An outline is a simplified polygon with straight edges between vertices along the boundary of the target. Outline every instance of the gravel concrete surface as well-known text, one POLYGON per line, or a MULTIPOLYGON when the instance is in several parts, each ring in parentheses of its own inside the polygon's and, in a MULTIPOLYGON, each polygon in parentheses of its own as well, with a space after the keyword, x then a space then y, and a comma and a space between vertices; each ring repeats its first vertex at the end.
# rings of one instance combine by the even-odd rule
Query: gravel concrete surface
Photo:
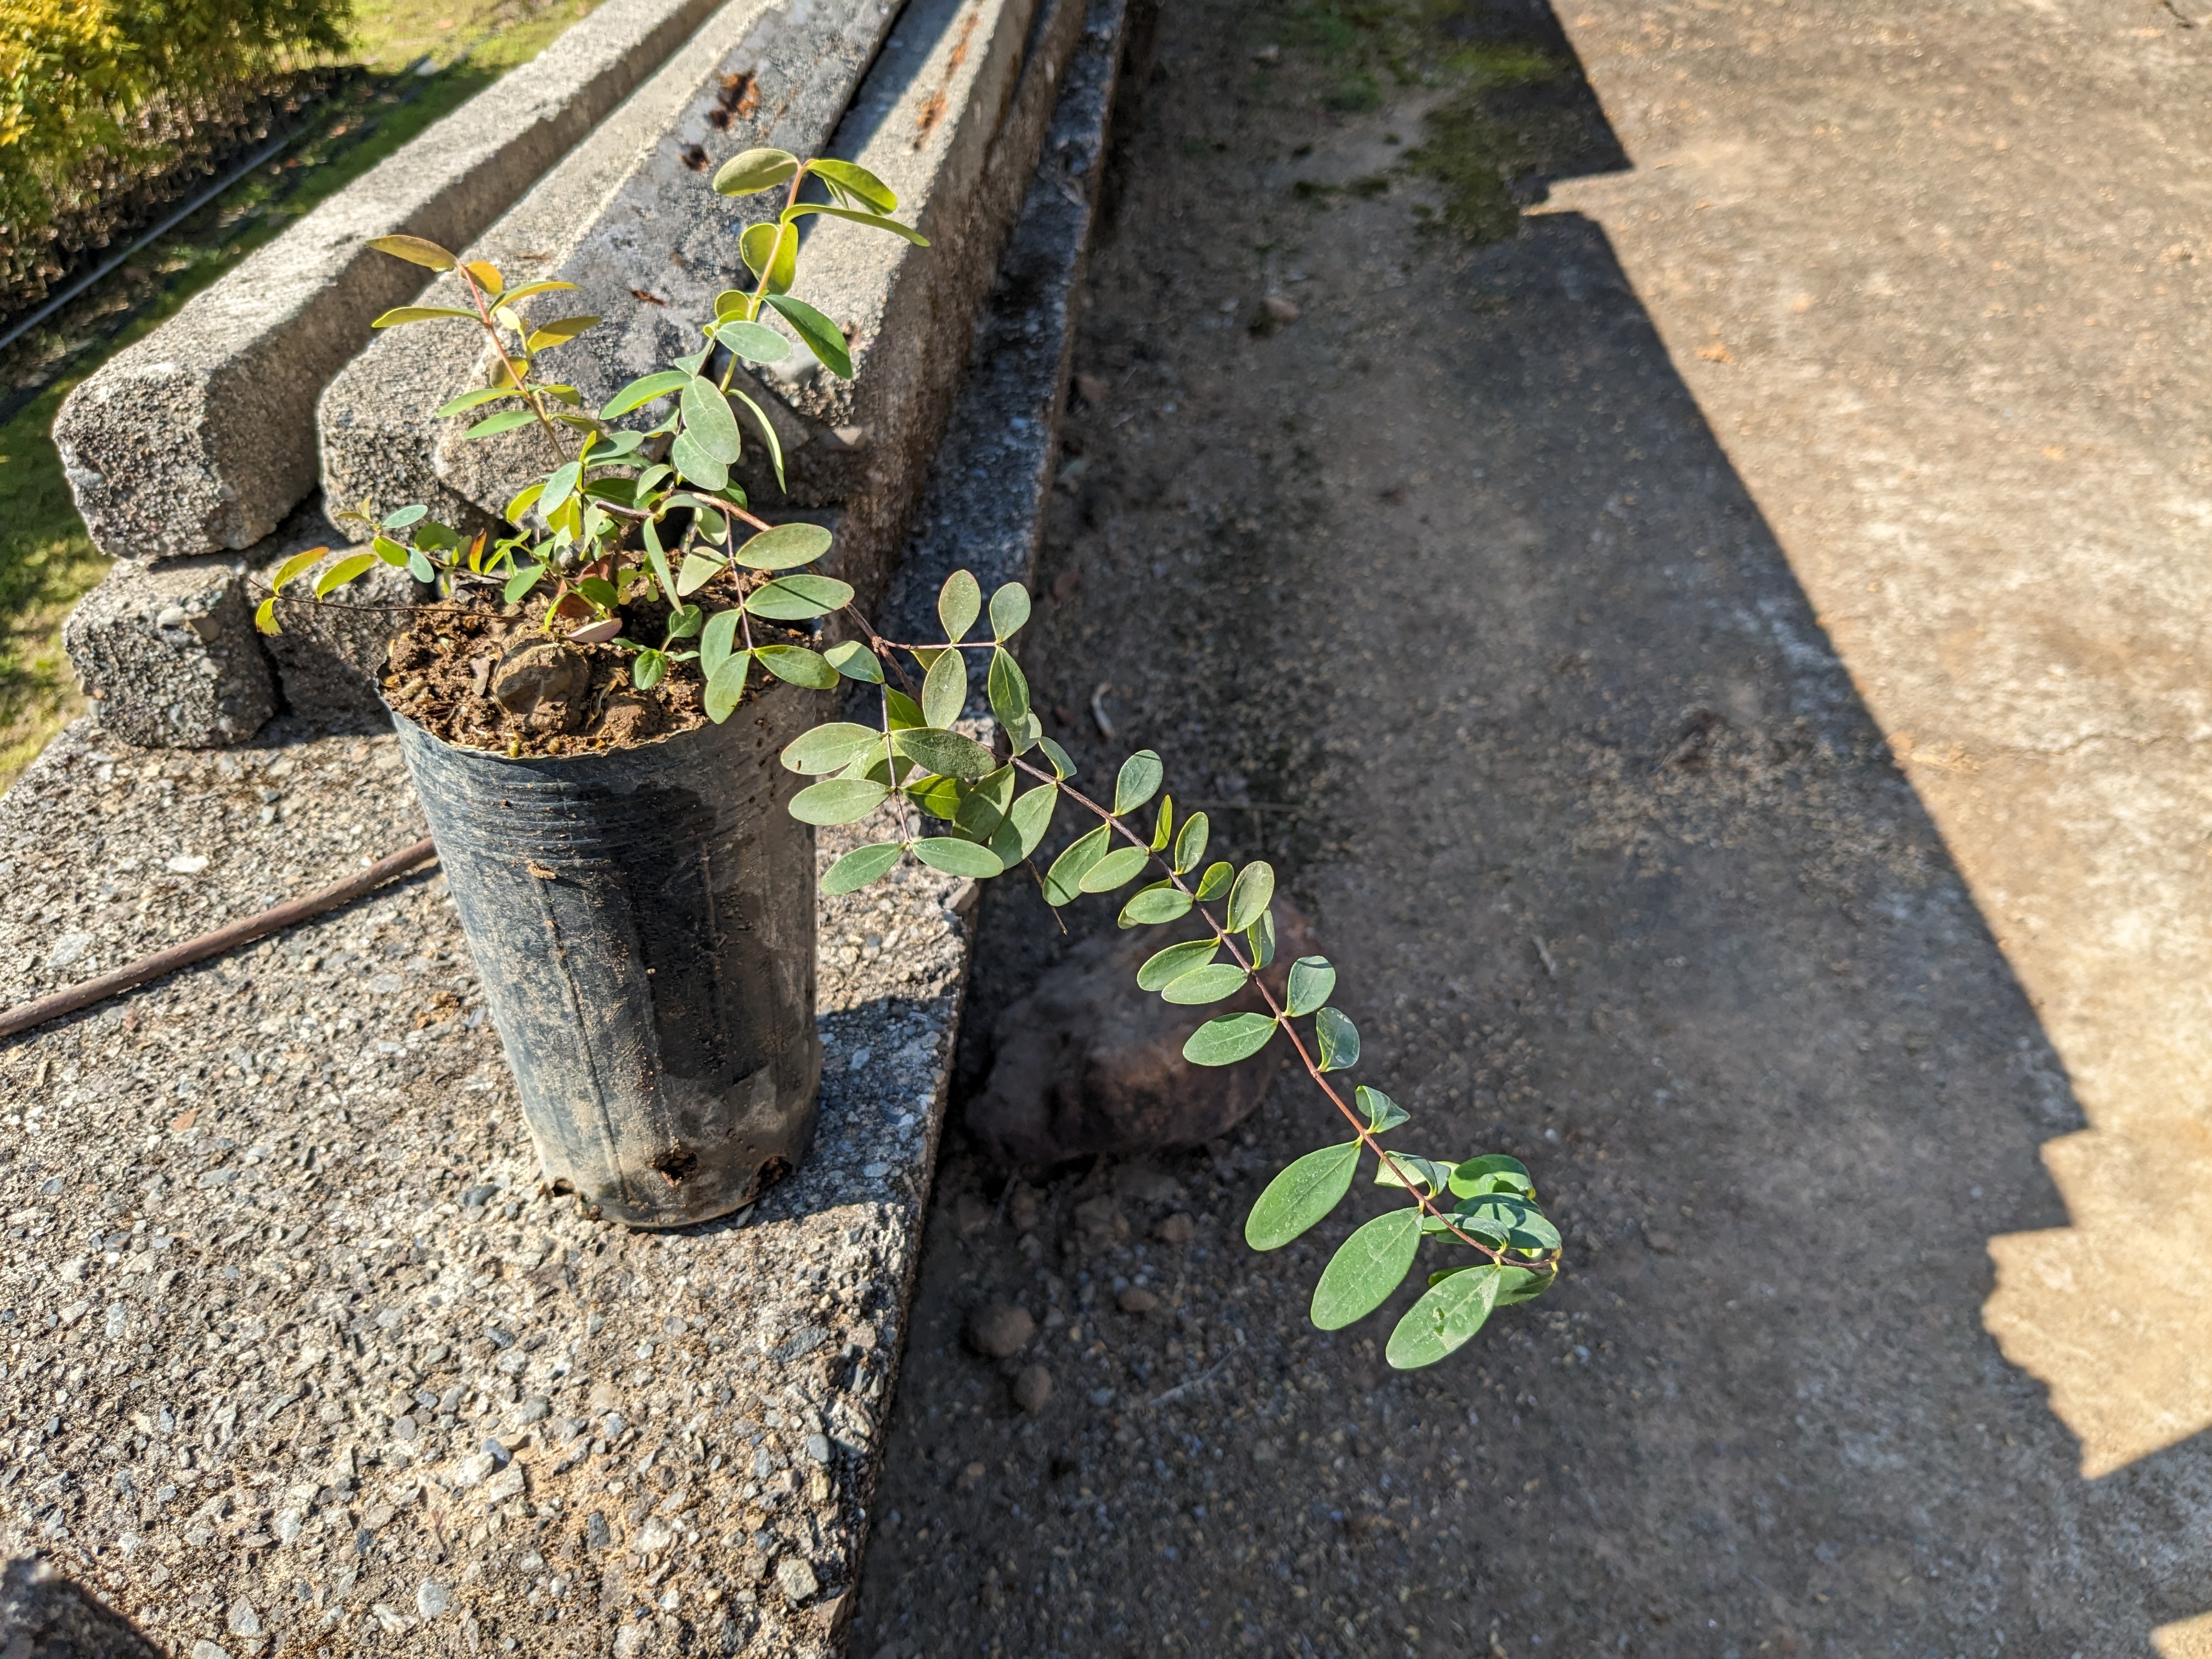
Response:
MULTIPOLYGON (((82 1634, 94 1596, 167 1653, 205 1659, 311 1654, 827 1654, 839 1650, 878 1461, 967 962, 964 885, 919 871, 822 908, 818 998, 826 1068, 817 1141, 801 1171, 739 1217, 658 1235, 591 1221, 544 1189, 441 878, 419 875, 285 934, 0 1048, 0 1437, 1 1641, 80 1659, 133 1650, 128 1633, 82 1634)), ((8 1006, 318 885, 422 833, 392 737, 307 732, 287 716, 252 748, 208 754, 124 749, 78 722, 0 799, 0 959, 8 1006)))
MULTIPOLYGON (((1407 1148, 1521 1156, 1570 1237, 1564 1284, 1431 1371, 1394 1375, 1377 1351, 1409 1288, 1373 1320, 1328 1337, 1304 1318, 1320 1261, 1380 1200, 1364 1188, 1305 1243, 1266 1258, 1243 1249, 1243 1214, 1275 1168, 1335 1133, 1310 1086, 1288 1079, 1229 1143, 1135 1166, 1079 1166, 1010 1186, 954 1140, 941 1174, 854 1642, 860 1656, 1788 1654, 2196 1656, 2212 1600, 2212 1448, 2168 1432, 2104 1465, 1984 1328, 1993 1236, 2058 1237, 2069 1218, 2039 1153, 2084 1125, 2068 1070, 1943 838, 1832 646, 1776 532, 1800 516, 1732 458, 1789 456, 1775 476, 1871 539, 1898 499, 1919 514, 1863 608, 1906 633, 1984 580, 1950 565, 1943 496, 1894 446, 1879 501, 1825 459, 1841 409, 1760 410, 1811 373, 1802 362, 1724 394, 1759 442, 1713 429, 1705 380, 1747 358, 1746 337, 1684 325, 1693 301, 1773 286, 1790 258, 1913 271, 1935 307, 1945 151, 1844 141, 1802 164, 1784 116, 1867 121, 1917 99, 1930 120, 1978 61, 2057 82, 2085 198, 2124 182, 2089 139, 2138 121, 2112 53, 2140 48, 2081 8, 2008 9, 2005 42, 1951 55, 1990 20, 1899 8, 1593 7, 1561 21, 1619 54, 1596 78, 1632 157, 1662 118, 1749 180, 1725 240, 1688 184, 1669 222, 1628 173, 1559 186, 1606 203, 1644 264, 1632 282, 1605 226, 1560 210, 1484 248, 1430 228, 1449 200, 1407 155, 1449 98, 1360 55, 1380 14, 1195 0, 1167 10, 1115 241, 1094 255, 1061 491, 1041 563, 1035 700, 1094 775, 1134 746, 1158 748, 1179 801, 1208 805, 1237 854, 1272 857, 1342 971, 1338 997, 1366 1036, 1360 1073, 1413 1109, 1407 1148), (1923 224, 1822 217, 1893 177, 1923 224)), ((2148 1286, 2102 1255, 2097 1273, 2023 1297, 2014 1318, 2074 1349, 2084 1399, 2127 1365, 2148 1286)), ((960 1079, 981 1077, 975 1038, 1064 947, 1033 894, 988 889, 960 1079)), ((1960 332, 1854 391, 1869 468, 1893 404, 1924 410, 2002 379, 2004 348, 1960 332)), ((1431 49, 1545 40, 1542 9, 1479 4, 1434 13, 1431 49)), ((2160 875, 2138 890, 2142 960, 2203 928, 2160 875)), ((2065 1012, 2112 1052, 2148 1034, 2125 1001, 2065 1012)), ((2106 795, 2180 756, 2110 744, 2106 795)), ((2168 1230, 2164 1278, 2203 1284, 2203 1254, 2168 1230)), ((2110 606, 2087 560, 2046 593, 2110 606)), ((1881 362, 1880 307, 1833 336, 1881 362)), ((2144 1183, 2193 1143, 2169 1134, 2136 1153, 2144 1183)), ((2051 893, 2081 869, 2013 865, 2051 893)), ((2167 1119, 2203 1111, 2177 1074, 2167 1119)), ((2077 797, 2069 846, 2098 833, 2077 797)))

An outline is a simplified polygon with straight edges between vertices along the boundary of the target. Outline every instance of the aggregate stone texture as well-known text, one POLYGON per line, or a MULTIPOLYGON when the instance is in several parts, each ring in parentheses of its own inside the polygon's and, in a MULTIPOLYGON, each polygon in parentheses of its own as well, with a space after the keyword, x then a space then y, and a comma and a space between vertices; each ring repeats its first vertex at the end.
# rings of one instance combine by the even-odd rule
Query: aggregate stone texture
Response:
MULTIPOLYGON (((970 885, 916 872, 822 907, 819 1016, 828 1058, 817 1141, 801 1170, 738 1218, 662 1235, 593 1223, 545 1190, 442 880, 422 874, 297 929, 0 1048, 0 1210, 9 1237, 0 1270, 0 1533, 11 1630, 131 1629, 162 1655, 836 1653, 866 1533, 964 975, 970 885)), ((1 959, 9 1006, 322 883, 420 835, 418 813, 389 736, 303 736, 287 717, 253 747, 210 755, 129 750, 77 722, 0 799, 1 959)), ((119 1638, 70 1654, 138 1651, 119 1638)))
MULTIPOLYGON (((1396 76, 1287 7, 1195 0, 1165 10, 1115 234, 1094 248, 1025 662, 1047 728, 1095 779, 1134 747, 1158 749, 1178 803, 1210 811, 1223 856, 1267 856, 1317 926, 1364 1044, 1354 1073, 1407 1107, 1409 1151, 1501 1150, 1525 1160, 1568 1241, 1564 1281, 1431 1370, 1395 1373, 1381 1352, 1419 1277, 1368 1321, 1328 1334, 1307 1317, 1322 1263, 1386 1198, 1363 1178, 1331 1218, 1282 1251, 1249 1253, 1241 1225, 1271 1176, 1342 1130, 1296 1073, 1216 1147, 1011 1185, 958 1141, 942 1165, 853 1645, 856 1655, 1591 1656, 1984 1655, 2195 1659, 2212 1650, 2212 1370, 2207 1367, 2206 915, 2201 626, 2204 240, 2189 156, 2204 152, 2203 8, 2019 7, 1992 15, 1889 4, 1448 6, 1396 76), (1579 178, 1488 246, 1439 227, 1449 192, 1409 155, 1532 105, 1594 124, 1579 178), (968 1348, 968 1318, 994 1303, 1022 1306, 1038 1332, 1003 1360, 968 1348), (1460 52, 1557 76, 1506 93, 1451 82, 1460 52), (1035 1365, 1054 1385, 1035 1412, 1014 1386, 1035 1365)), ((984 1031, 1070 947, 1032 890, 988 884, 966 1030, 984 1031)), ((1068 907, 1070 931, 1114 931, 1102 902, 1068 907)))
POLYGON ((419 586, 404 569, 381 563, 318 604, 311 599, 314 580, 342 559, 368 550, 331 534, 312 499, 280 532, 253 549, 256 594, 265 592, 268 582, 288 559, 316 545, 328 544, 332 551, 286 587, 275 609, 279 632, 258 637, 270 663, 286 712, 331 724, 349 723, 381 730, 387 719, 377 688, 388 666, 386 648, 399 623, 399 613, 433 590, 419 586))
POLYGON ((64 647, 103 729, 120 741, 147 746, 203 748, 246 741, 268 720, 277 706, 271 676, 257 640, 242 562, 213 555, 154 568, 121 561, 74 608, 64 628, 64 647))
MULTIPOLYGON (((731 0, 635 94, 465 249, 518 279, 572 281, 578 289, 533 301, 534 318, 591 313, 605 320, 550 359, 594 407, 625 383, 699 346, 698 323, 714 315, 714 295, 744 275, 737 234, 771 209, 714 195, 708 183, 720 162, 746 149, 773 145, 807 155, 822 151, 891 27, 898 9, 880 0, 731 0)), ((418 501, 445 523, 470 529, 493 524, 520 479, 550 465, 536 436, 468 442, 432 411, 453 393, 485 383, 491 362, 479 331, 457 324, 411 325, 384 331, 331 380, 319 407, 322 481, 329 500, 370 503, 376 517, 418 501)), ((448 275, 427 289, 425 305, 466 305, 465 285, 448 275)), ((784 442, 803 444, 808 430, 787 414, 784 442)))
POLYGON ((713 13, 714 0, 610 0, 531 61, 424 132, 192 300, 154 333, 120 353, 72 392, 56 420, 55 438, 79 511, 96 546, 112 556, 150 561, 248 548, 273 532, 313 487, 318 469, 314 408, 329 380, 365 342, 372 319, 422 289, 425 270, 366 247, 368 239, 404 231, 456 247, 473 239, 561 156, 588 133, 713 13))
POLYGON ((921 503, 910 522, 904 552, 888 589, 883 613, 902 638, 927 639, 938 593, 954 568, 968 568, 988 593, 1007 580, 1031 581, 1045 506, 1059 462, 1059 416, 1066 398, 1077 290, 1097 214, 1109 128, 1129 27, 1127 0, 1092 0, 1072 53, 998 273, 977 321, 957 402, 931 464, 921 503))

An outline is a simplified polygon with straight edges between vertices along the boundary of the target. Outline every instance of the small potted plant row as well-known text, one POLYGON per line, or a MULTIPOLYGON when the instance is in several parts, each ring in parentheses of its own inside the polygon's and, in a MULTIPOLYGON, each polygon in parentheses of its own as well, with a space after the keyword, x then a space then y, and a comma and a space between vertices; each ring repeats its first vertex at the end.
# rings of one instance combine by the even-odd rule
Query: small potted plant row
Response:
POLYGON ((1031 607, 1018 583, 986 595, 969 572, 955 572, 938 598, 940 641, 885 640, 857 610, 851 586, 817 568, 834 538, 815 523, 763 519, 732 473, 751 442, 782 477, 775 428, 732 377, 803 350, 840 377, 853 372, 842 331, 793 293, 801 222, 828 214, 924 244, 882 180, 852 163, 757 149, 722 166, 712 187, 731 198, 781 192, 779 210, 738 236, 747 282, 720 295, 692 350, 592 410, 558 375, 556 349, 600 319, 556 314, 565 283, 522 282, 415 237, 380 238, 373 246, 458 278, 467 304, 400 307, 376 325, 459 324, 482 331, 488 374, 440 409, 477 438, 532 428, 544 466, 516 482, 502 536, 462 536, 408 507, 372 526, 369 546, 331 563, 315 549, 275 572, 257 621, 273 633, 292 605, 324 603, 381 562, 410 570, 428 598, 397 614, 382 685, 550 1182, 608 1218, 648 1227, 695 1223, 744 1206, 806 1154, 822 1064, 814 1012, 816 825, 880 825, 819 879, 835 895, 882 879, 905 859, 976 880, 1025 867, 1055 907, 1089 895, 1121 895, 1120 925, 1178 933, 1141 966, 1139 984, 1176 1005, 1247 1004, 1201 1024, 1183 1049, 1193 1065, 1229 1066, 1284 1040, 1346 1126, 1343 1138, 1293 1162, 1261 1194, 1245 1229, 1254 1249, 1280 1248, 1334 1210, 1363 1167, 1407 1200, 1352 1232, 1317 1282, 1311 1316, 1334 1329, 1378 1308, 1413 1270, 1425 1240, 1452 1251, 1389 1339, 1392 1364, 1432 1364, 1470 1338, 1495 1308, 1538 1296, 1557 1279, 1561 1243, 1522 1164, 1500 1154, 1438 1160, 1384 1145, 1407 1115, 1378 1088, 1344 1085, 1361 1047, 1356 1026, 1332 1001, 1336 970, 1317 955, 1263 979, 1276 951, 1271 866, 1209 860, 1206 815, 1177 816, 1156 753, 1130 755, 1100 799, 1079 788, 1071 757, 1041 730, 1013 646, 1031 607), (1048 862, 1038 857, 1064 807, 1092 822, 1048 862), (988 742, 959 728, 978 685, 996 725, 988 742), (866 720, 832 718, 840 685, 865 692, 866 720))

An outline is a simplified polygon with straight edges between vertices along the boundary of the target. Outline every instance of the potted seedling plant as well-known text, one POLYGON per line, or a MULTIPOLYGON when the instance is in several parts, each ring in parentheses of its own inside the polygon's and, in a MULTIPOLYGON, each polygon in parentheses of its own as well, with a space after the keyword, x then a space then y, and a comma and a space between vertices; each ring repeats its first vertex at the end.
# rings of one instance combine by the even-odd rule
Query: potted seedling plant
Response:
POLYGON ((1177 816, 1156 753, 1130 755, 1103 799, 1078 789, 1072 758, 1041 730, 1012 643, 1030 615, 1028 592, 955 572, 937 599, 941 641, 886 640, 857 608, 852 586, 817 569, 834 537, 815 523, 763 519, 732 472, 752 442, 782 480, 775 428, 733 379, 802 349, 840 377, 853 372, 842 331, 793 293, 802 220, 828 214, 923 243, 881 179, 852 163, 757 149, 726 163, 712 187, 732 198, 782 193, 777 214, 738 237, 749 283, 721 294, 694 350, 589 410, 550 356, 599 319, 538 315, 568 283, 524 282, 414 237, 383 237, 372 246, 453 276, 465 303, 401 307, 376 325, 465 325, 484 337, 487 380, 442 405, 474 437, 534 431, 544 466, 516 482, 503 534, 464 536, 412 506, 377 522, 368 548, 325 566, 326 549, 303 553, 275 573, 257 620, 272 632, 307 585, 320 604, 383 562, 408 568, 425 598, 399 612, 382 684, 550 1182, 608 1218, 648 1227, 694 1223, 739 1208, 804 1157, 812 1130, 821 1057, 814 1017, 815 826, 870 823, 881 833, 836 860, 819 884, 836 895, 881 880, 905 859, 976 880, 1026 869, 1054 906, 1126 890, 1119 924, 1188 932, 1145 962, 1138 982, 1175 1005, 1240 1004, 1197 1026, 1182 1051, 1194 1066, 1232 1065, 1284 1040, 1346 1126, 1345 1138, 1296 1160, 1262 1192, 1246 1224, 1253 1248, 1280 1248, 1332 1211, 1364 1164, 1408 1201, 1354 1231, 1318 1281, 1312 1317, 1331 1329, 1372 1312, 1412 1272, 1424 1239, 1455 1249, 1389 1339, 1394 1365, 1431 1364, 1467 1340, 1496 1307, 1535 1297, 1556 1279, 1560 1242, 1522 1164, 1502 1154, 1439 1160, 1384 1146, 1407 1115, 1378 1088, 1341 1085, 1360 1053, 1358 1030, 1331 1000, 1336 970, 1319 956, 1276 968, 1272 867, 1209 860, 1206 815, 1177 816), (1063 805, 1095 822, 1048 861, 1040 857, 1063 805), (841 684, 866 719, 831 718, 841 684), (978 685, 989 720, 967 718, 978 685))

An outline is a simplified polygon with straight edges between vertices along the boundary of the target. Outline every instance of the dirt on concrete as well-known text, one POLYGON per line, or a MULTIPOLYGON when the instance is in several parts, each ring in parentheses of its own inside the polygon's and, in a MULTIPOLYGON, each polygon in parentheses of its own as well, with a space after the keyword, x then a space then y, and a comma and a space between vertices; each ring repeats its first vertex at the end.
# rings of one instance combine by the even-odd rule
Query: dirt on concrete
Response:
MULTIPOLYGON (((1929 819, 1835 657, 1781 550, 1595 224, 1570 212, 1523 217, 1510 240, 1472 241, 1433 146, 1504 159, 1509 194, 1532 204, 1543 175, 1621 163, 1549 14, 1477 5, 1428 17, 1193 0, 1166 11, 1115 239, 1096 255, 1030 660, 1037 708, 1092 775, 1140 745, 1161 751, 1178 802, 1212 811, 1228 856, 1267 856, 1314 921, 1367 1050, 1358 1073, 1408 1105, 1407 1150, 1522 1157, 1570 1238, 1563 1284, 1432 1370, 1392 1373, 1380 1342, 1417 1287, 1334 1337, 1304 1319, 1320 1262, 1383 1199, 1365 1186, 1297 1247, 1257 1257, 1241 1244, 1243 1214, 1274 1169, 1332 1135, 1325 1102, 1286 1075, 1243 1130, 1208 1151, 1010 1184, 956 1139, 941 1175, 852 1644, 866 1656, 1778 1654, 2131 1656, 2212 1604, 2212 1459, 2198 1438, 2091 1482, 2037 1381, 2007 1365, 1983 1325, 1992 1236, 2065 1224, 2038 1148, 2082 1123, 2063 1070, 1929 819), (1508 47, 1553 64, 1535 138, 1516 137, 1498 67, 1508 47), (987 1358, 961 1338, 971 1312, 1019 1305, 1037 1327, 1020 1351, 987 1358)), ((1068 945, 1033 890, 988 889, 963 1069, 972 1088, 988 1060, 979 1036, 1068 945)))

